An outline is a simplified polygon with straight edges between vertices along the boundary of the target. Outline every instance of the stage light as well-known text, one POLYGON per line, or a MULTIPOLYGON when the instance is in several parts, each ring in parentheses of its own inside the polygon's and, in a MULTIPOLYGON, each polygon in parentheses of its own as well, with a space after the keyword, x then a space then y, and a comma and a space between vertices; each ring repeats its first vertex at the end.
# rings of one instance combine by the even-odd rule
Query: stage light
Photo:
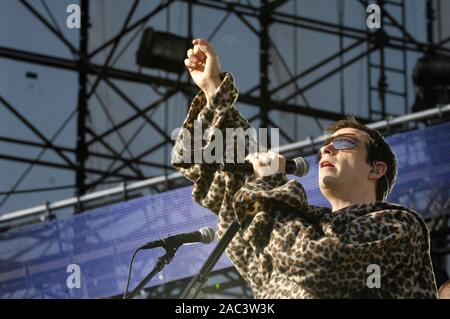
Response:
POLYGON ((415 87, 416 99, 413 108, 413 112, 416 112, 436 107, 438 105, 446 104, 450 103, 450 57, 444 56, 429 55, 419 59, 413 71, 413 78, 415 87))
POLYGON ((184 61, 188 48, 189 50, 190 43, 189 39, 172 34, 163 32, 158 32, 151 28, 147 28, 143 33, 137 54, 137 64, 142 67, 155 68, 176 73, 181 73, 185 70, 184 61))

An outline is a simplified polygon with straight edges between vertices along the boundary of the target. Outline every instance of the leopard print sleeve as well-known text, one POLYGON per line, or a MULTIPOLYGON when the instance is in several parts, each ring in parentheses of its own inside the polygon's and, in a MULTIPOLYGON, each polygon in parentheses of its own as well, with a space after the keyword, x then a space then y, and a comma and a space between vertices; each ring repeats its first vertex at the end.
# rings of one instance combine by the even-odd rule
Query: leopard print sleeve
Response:
MULTIPOLYGON (((213 136, 209 135, 207 139, 201 141, 200 151, 194 141, 194 131, 196 128, 196 124, 201 127, 201 134, 208 131, 220 130, 223 136, 226 136, 226 128, 249 128, 250 124, 246 121, 236 109, 234 105, 238 96, 238 91, 235 85, 233 77, 230 73, 221 73, 222 81, 211 101, 207 103, 206 96, 202 91, 198 93, 192 102, 189 109, 188 114, 178 135, 172 153, 172 163, 183 162, 195 163, 196 161, 195 152, 201 154, 211 146, 213 141, 213 136)), ((243 174, 239 175, 238 178, 230 174, 216 170, 207 165, 197 163, 188 168, 176 168, 177 170, 194 183, 192 195, 194 201, 218 214, 223 206, 223 201, 227 199, 226 192, 230 192, 242 185, 243 179, 243 174)))
POLYGON ((237 220, 243 225, 247 217, 252 217, 251 223, 245 227, 241 227, 241 232, 244 240, 254 246, 255 251, 261 250, 270 236, 270 232, 272 228, 274 219, 278 210, 288 211, 294 209, 300 212, 308 210, 306 194, 302 185, 295 180, 288 180, 286 173, 277 173, 257 178, 249 177, 246 182, 235 194, 233 200, 233 207, 237 220))
POLYGON ((259 298, 267 292, 267 284, 271 279, 274 271, 273 256, 267 255, 267 249, 272 241, 272 231, 279 212, 288 213, 294 211, 298 214, 306 213, 301 224, 305 227, 312 227, 312 220, 316 220, 321 214, 311 210, 307 203, 307 197, 303 186, 295 180, 288 180, 286 173, 278 173, 257 178, 248 176, 245 183, 233 196, 233 208, 236 219, 242 224, 239 233, 239 240, 235 238, 227 249, 227 253, 233 261, 238 270, 251 286, 255 298, 259 298))
MULTIPOLYGON (((189 168, 175 168, 194 183, 192 194, 193 200, 218 215, 216 238, 220 239, 232 223, 237 220, 241 222, 247 214, 240 204, 245 202, 237 200, 238 211, 243 213, 236 216, 233 205, 234 197, 238 190, 245 185, 250 189, 259 184, 266 190, 270 192, 268 196, 273 198, 277 192, 285 192, 284 196, 288 197, 287 187, 281 186, 288 182, 285 174, 278 174, 260 179, 256 179, 251 175, 214 170, 207 165, 196 164, 189 168), (271 192, 269 188, 279 188, 271 192)), ((201 121, 202 130, 211 129, 218 129, 225 132, 227 128, 239 128, 246 129, 251 127, 248 121, 238 112, 234 106, 238 93, 232 75, 225 72, 222 76, 222 82, 210 104, 206 100, 205 95, 201 92, 196 96, 190 106, 188 114, 178 135, 172 154, 172 163, 194 158, 195 147, 192 147, 192 139, 184 139, 188 135, 192 137, 194 129, 194 121, 201 121)), ((250 241, 251 231, 247 231, 246 235, 241 232, 237 233, 228 247, 227 252, 239 272, 253 286, 258 273, 253 267, 249 273, 249 267, 258 263, 258 253, 254 249, 258 246, 257 241, 250 241)), ((258 222, 264 218, 260 214, 249 227, 250 229, 263 228, 262 224, 258 222)), ((267 203, 271 200, 260 191, 257 195, 261 203, 267 198, 267 203)), ((202 150, 207 149, 212 142, 210 138, 202 143, 202 150)), ((236 143, 231 146, 236 150, 236 143)))

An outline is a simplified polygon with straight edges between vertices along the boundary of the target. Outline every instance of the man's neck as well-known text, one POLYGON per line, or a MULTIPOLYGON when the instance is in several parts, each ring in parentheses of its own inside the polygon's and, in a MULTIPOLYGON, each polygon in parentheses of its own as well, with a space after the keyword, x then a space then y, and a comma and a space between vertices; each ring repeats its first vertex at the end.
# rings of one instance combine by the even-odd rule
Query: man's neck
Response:
POLYGON ((367 204, 372 203, 376 201, 376 199, 374 195, 371 196, 366 193, 365 195, 355 196, 348 195, 346 196, 335 196, 337 197, 331 196, 327 197, 327 198, 330 203, 332 207, 332 211, 334 212, 346 207, 358 204, 367 204))

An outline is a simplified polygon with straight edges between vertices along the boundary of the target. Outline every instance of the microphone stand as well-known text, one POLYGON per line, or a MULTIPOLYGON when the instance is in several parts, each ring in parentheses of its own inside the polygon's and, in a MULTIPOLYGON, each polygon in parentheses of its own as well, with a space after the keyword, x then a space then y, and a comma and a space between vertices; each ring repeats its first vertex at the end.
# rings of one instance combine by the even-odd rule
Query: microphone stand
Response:
MULTIPOLYGON (((209 274, 225 250, 240 228, 242 226, 235 220, 227 230, 218 243, 197 275, 191 279, 188 285, 182 293, 178 299, 195 299, 199 292, 199 291, 206 281, 209 274)), ((243 226, 244 228, 248 225, 252 218, 248 217, 244 221, 243 226)))
POLYGON ((155 265, 153 270, 146 276, 134 290, 127 295, 124 299, 131 299, 135 297, 155 275, 163 269, 166 265, 170 263, 174 256, 176 252, 181 245, 177 245, 179 246, 167 246, 169 247, 163 246, 164 250, 165 248, 166 254, 163 256, 159 257, 155 265))

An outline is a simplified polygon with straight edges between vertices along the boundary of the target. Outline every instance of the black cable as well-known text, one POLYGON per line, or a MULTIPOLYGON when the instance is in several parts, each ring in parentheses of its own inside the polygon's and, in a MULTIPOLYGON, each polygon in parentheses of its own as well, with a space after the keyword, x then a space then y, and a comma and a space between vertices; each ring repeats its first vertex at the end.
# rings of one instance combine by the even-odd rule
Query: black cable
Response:
POLYGON ((124 294, 122 299, 125 299, 128 293, 129 286, 131 277, 131 272, 133 261, 137 253, 137 252, 141 250, 141 248, 138 248, 133 254, 130 263, 128 273, 126 286, 124 294))

